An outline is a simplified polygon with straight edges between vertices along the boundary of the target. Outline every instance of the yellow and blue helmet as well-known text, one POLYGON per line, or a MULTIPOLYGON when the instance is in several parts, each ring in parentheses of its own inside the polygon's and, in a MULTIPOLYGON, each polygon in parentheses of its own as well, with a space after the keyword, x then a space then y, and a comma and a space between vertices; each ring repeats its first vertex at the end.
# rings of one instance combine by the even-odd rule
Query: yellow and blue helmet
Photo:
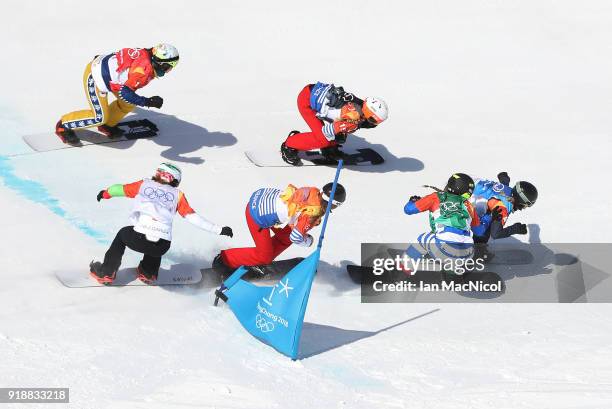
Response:
POLYGON ((155 46, 151 49, 151 62, 157 77, 161 77, 173 69, 178 64, 179 58, 179 54, 177 48, 172 45, 164 43, 162 43, 155 46))

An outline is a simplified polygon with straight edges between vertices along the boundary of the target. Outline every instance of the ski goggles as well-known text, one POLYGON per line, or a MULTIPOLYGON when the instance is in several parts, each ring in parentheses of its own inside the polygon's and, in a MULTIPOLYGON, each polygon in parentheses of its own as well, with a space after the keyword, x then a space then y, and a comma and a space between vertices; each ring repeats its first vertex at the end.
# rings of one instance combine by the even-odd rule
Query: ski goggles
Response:
POLYGON ((178 59, 171 61, 161 61, 154 57, 152 59, 152 64, 156 74, 159 77, 161 77, 173 69, 178 63, 178 59))
POLYGON ((364 104, 362 110, 366 121, 373 125, 377 125, 383 122, 383 120, 379 117, 364 104))
MULTIPOLYGON (((342 202, 338 202, 334 200, 331 205, 330 212, 330 213, 342 204, 342 202)), ((323 199, 322 208, 323 206, 323 211, 325 211, 327 207, 328 201, 325 199, 323 199)))
POLYGON ((175 177, 171 174, 162 170, 157 169, 156 176, 160 179, 168 183, 172 183, 175 179, 175 177))
POLYGON ((373 125, 377 125, 381 123, 374 117, 367 117, 366 120, 369 123, 373 125))
POLYGON ((530 207, 534 204, 527 196, 521 187, 517 184, 515 188, 517 194, 520 199, 520 203, 515 203, 515 207, 522 209, 530 207))
POLYGON ((334 200, 332 200, 332 209, 334 209, 342 205, 343 202, 338 201, 334 200))
MULTIPOLYGON (((334 200, 331 201, 331 208, 332 210, 335 209, 341 205, 342 205, 343 202, 338 201, 334 199, 334 200)), ((329 203, 329 197, 325 195, 323 195, 323 201, 325 202, 325 206, 323 207, 327 207, 327 203, 329 203)))
MULTIPOLYGON (((447 187, 443 190, 451 194, 459 196, 466 200, 470 199, 473 193, 473 191, 468 191, 461 194, 455 192, 447 187)), ((428 187, 427 185, 426 187, 428 187)))

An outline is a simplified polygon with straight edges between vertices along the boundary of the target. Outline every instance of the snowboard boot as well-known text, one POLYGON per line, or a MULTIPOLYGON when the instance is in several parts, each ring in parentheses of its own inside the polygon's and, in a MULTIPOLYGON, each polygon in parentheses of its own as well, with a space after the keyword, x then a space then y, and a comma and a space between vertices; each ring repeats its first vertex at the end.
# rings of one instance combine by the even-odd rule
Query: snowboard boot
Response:
POLYGON ((99 283, 105 285, 111 285, 114 280, 116 276, 116 272, 110 275, 104 274, 102 270, 102 262, 96 262, 92 261, 90 264, 90 276, 95 279, 99 283))
POLYGON ((280 148, 283 161, 293 166, 300 166, 303 164, 301 160, 298 155, 298 150, 288 147, 283 143, 280 148))
POLYGON ((223 281, 233 273, 234 269, 226 265, 222 258, 222 256, 220 252, 213 260, 212 265, 212 269, 220 276, 223 281))
POLYGON ((79 138, 76 135, 75 131, 65 127, 62 123, 61 118, 57 123, 55 129, 55 134, 61 139, 63 143, 73 145, 79 144, 80 142, 79 138))
POLYGON ((150 273, 145 272, 140 263, 138 264, 137 271, 138 275, 137 278, 142 282, 148 285, 154 284, 156 282, 157 278, 157 273, 153 273, 149 274, 150 273))
POLYGON ((248 272, 243 276, 243 277, 251 279, 262 279, 265 277, 266 273, 264 267, 266 266, 260 266, 254 265, 256 266, 246 266, 248 272))
POLYGON ((123 136, 124 132, 125 131, 121 130, 118 126, 114 126, 102 125, 97 128, 99 132, 105 135, 110 139, 115 139, 120 137, 123 136))
POLYGON ((474 246, 474 250, 473 259, 478 260, 476 259, 481 259, 484 263, 488 263, 489 262, 494 258, 495 254, 489 251, 488 248, 487 243, 475 243, 474 246))
POLYGON ((345 154, 339 149, 342 145, 334 145, 329 147, 321 148, 320 151, 322 156, 326 159, 332 161, 337 161, 344 158, 345 154))
MULTIPOLYGON (((285 141, 281 146, 281 154, 283 161, 294 166, 300 166, 303 164, 301 160, 298 155, 299 151, 296 149, 287 146, 285 141)), ((288 134, 288 138, 293 135, 300 133, 299 131, 293 130, 288 134)))

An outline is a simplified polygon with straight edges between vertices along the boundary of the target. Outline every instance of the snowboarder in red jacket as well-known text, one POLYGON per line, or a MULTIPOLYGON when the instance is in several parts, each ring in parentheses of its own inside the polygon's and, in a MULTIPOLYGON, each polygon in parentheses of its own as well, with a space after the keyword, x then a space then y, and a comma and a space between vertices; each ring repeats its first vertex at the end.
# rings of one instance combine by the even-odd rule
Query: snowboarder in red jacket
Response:
POLYGON ((348 134, 352 133, 361 128, 373 128, 377 126, 388 118, 388 106, 382 99, 375 97, 368 97, 362 100, 350 93, 344 91, 343 87, 337 87, 332 84, 319 83, 306 85, 299 94, 297 101, 299 111, 312 131, 306 132, 292 131, 281 146, 281 154, 284 161, 295 166, 303 165, 298 155, 300 151, 320 149, 323 156, 333 160, 341 159, 343 154, 339 149, 346 140, 348 134))

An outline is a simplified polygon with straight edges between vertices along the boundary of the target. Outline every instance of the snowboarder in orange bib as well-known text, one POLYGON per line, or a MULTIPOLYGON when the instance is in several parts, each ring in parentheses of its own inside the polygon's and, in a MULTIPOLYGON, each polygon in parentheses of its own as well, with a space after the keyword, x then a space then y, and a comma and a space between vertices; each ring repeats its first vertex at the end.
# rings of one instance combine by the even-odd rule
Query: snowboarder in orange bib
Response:
MULTIPOLYGON (((315 187, 306 187, 298 188, 291 184, 284 190, 273 188, 261 188, 253 193, 246 207, 246 219, 248 227, 255 243, 255 247, 245 248, 235 248, 224 250, 213 260, 213 268, 222 275, 229 275, 233 270, 242 265, 251 267, 270 264, 284 251, 292 244, 308 247, 313 244, 313 238, 307 231, 319 225, 326 209, 333 183, 328 183, 320 190, 315 187)), ((332 210, 343 203, 346 198, 346 192, 343 186, 338 183, 332 206, 332 210)))
POLYGON ((55 132, 64 143, 73 144, 80 142, 74 130, 83 129, 97 126, 100 132, 111 138, 121 136, 122 132, 116 125, 137 106, 161 108, 163 100, 160 96, 146 97, 138 95, 136 91, 145 86, 153 79, 162 77, 176 66, 179 60, 178 50, 170 44, 160 44, 152 48, 125 48, 111 54, 97 56, 86 66, 83 78, 83 84, 89 105, 89 109, 64 114, 57 123, 55 132), (108 93, 112 93, 117 99, 109 105, 108 100, 108 93))

